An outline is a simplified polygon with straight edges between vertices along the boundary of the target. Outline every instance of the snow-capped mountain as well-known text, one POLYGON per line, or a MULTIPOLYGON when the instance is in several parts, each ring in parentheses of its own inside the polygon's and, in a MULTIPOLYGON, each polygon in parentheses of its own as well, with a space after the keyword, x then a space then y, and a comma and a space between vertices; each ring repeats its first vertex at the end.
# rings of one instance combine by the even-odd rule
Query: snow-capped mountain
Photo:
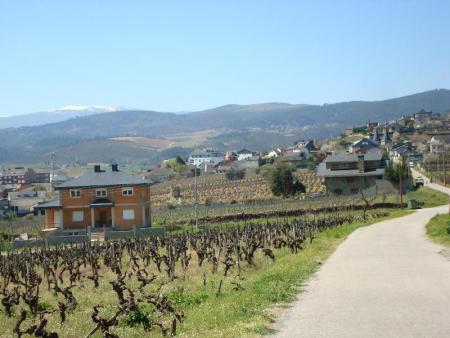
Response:
POLYGON ((20 115, 6 116, 0 116, 0 129, 12 127, 37 126, 49 123, 59 122, 76 117, 108 112, 108 113, 126 109, 122 107, 117 107, 105 105, 69 105, 53 110, 20 115))
POLYGON ((119 110, 124 110, 123 106, 118 108, 117 107, 105 105, 89 105, 91 106, 85 105, 68 105, 54 110, 53 112, 59 113, 64 112, 92 112, 96 113, 103 112, 113 112, 119 110))

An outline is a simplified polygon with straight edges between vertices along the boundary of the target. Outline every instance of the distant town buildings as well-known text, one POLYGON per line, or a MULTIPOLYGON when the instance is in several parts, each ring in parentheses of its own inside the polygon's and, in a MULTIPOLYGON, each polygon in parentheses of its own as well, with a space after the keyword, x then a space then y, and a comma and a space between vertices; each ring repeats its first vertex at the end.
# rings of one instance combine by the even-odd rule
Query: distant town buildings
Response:
POLYGON ((26 184, 45 183, 50 183, 51 181, 51 175, 50 170, 46 169, 34 168, 28 168, 28 169, 25 173, 25 180, 26 184))
POLYGON ((412 142, 408 141, 404 141, 404 142, 397 144, 393 145, 390 150, 389 152, 389 156, 391 160, 395 163, 401 163, 404 159, 408 159, 414 155, 415 155, 413 149, 412 142))
POLYGON ((188 163, 193 165, 196 166, 207 163, 218 164, 224 160, 224 155, 222 152, 211 149, 195 149, 191 154, 188 159, 188 163))
POLYGON ((353 143, 349 148, 349 152, 352 153, 366 153, 371 150, 380 148, 378 143, 367 138, 361 138, 353 143))
POLYGON ((26 169, 23 167, 17 167, 15 168, 7 168, 0 170, 0 184, 15 184, 20 185, 24 184, 45 183, 50 183, 50 170, 46 169, 34 168, 30 168, 26 169))
POLYGON ((240 161, 247 160, 251 159, 254 155, 254 152, 253 152, 249 150, 244 148, 244 149, 239 150, 237 153, 237 160, 240 161))
POLYGON ((16 185, 25 184, 25 170, 22 166, 17 168, 11 169, 5 169, 0 172, 0 180, 1 184, 6 185, 11 184, 16 185))
POLYGON ((431 139, 429 145, 430 146, 429 150, 431 154, 438 154, 444 152, 445 148, 445 147, 450 145, 450 134, 443 134, 441 135, 433 135, 431 139))
POLYGON ((227 151, 224 158, 224 161, 234 161, 238 160, 238 154, 236 152, 232 151, 227 151))
POLYGON ((372 141, 382 145, 387 145, 391 144, 392 140, 393 131, 391 130, 390 126, 386 124, 387 125, 376 127, 371 135, 372 135, 372 141))
POLYGON ((40 203, 45 201, 47 192, 44 190, 40 191, 36 191, 30 190, 32 191, 16 191, 8 193, 8 202, 9 210, 13 213, 19 216, 28 214, 34 211, 34 207, 35 207, 40 203))
POLYGON ((420 125, 430 122, 432 118, 432 111, 427 111, 422 109, 422 110, 413 114, 413 117, 415 124, 420 125))

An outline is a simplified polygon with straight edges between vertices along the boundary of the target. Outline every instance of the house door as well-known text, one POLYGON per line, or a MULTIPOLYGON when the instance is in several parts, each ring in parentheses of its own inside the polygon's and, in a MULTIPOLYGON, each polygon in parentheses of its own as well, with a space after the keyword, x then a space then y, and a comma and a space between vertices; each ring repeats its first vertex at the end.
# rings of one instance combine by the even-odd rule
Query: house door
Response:
POLYGON ((99 213, 99 224, 101 227, 106 226, 104 227, 108 226, 108 221, 107 214, 106 210, 100 210, 99 213))

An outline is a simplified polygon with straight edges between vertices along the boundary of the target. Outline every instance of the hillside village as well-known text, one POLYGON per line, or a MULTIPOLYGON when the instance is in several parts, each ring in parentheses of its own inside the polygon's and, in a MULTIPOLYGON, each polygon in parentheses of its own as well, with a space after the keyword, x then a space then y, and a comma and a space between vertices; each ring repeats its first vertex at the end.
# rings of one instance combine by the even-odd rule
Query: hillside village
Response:
MULTIPOLYGON (((315 198, 325 195, 375 195, 398 194, 398 177, 388 177, 386 168, 399 166, 416 167, 439 182, 448 183, 447 171, 448 151, 450 136, 450 117, 434 114, 430 111, 421 110, 393 121, 368 121, 365 125, 349 127, 339 137, 319 142, 311 139, 297 141, 293 146, 277 147, 261 152, 253 151, 245 148, 223 152, 208 148, 197 148, 186 158, 177 157, 165 160, 158 165, 130 173, 149 182, 152 193, 152 210, 172 208, 178 205, 246 203, 253 201, 274 199, 267 176, 271 168, 281 164, 287 166, 305 187, 305 191, 297 196, 303 198, 315 198)), ((74 177, 88 173, 100 164, 93 163, 85 169, 72 171, 66 166, 54 170, 47 168, 3 167, 0 172, 0 217, 21 216, 36 212, 35 208, 41 203, 58 198, 57 186, 74 177)), ((406 175, 402 189, 411 189, 414 183, 406 175)), ((101 164, 105 169, 109 164, 101 164)))

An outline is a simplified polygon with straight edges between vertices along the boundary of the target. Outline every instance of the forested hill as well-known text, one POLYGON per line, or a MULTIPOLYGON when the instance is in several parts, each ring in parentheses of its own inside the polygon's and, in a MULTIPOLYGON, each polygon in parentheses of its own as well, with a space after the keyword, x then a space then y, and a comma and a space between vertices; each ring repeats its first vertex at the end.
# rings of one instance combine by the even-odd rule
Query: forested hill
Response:
MULTIPOLYGON (((211 129, 221 129, 225 133, 233 132, 235 144, 241 142, 243 147, 249 145, 255 148, 260 148, 283 141, 282 135, 273 134, 273 140, 267 139, 268 132, 262 139, 261 134, 257 134, 252 138, 251 129, 268 130, 287 128, 298 128, 298 134, 294 137, 311 137, 320 138, 341 133, 344 128, 364 123, 369 120, 376 121, 385 121, 423 109, 430 109, 437 113, 448 113, 450 109, 450 90, 440 89, 382 101, 357 101, 319 105, 272 103, 248 105, 229 105, 182 115, 178 114, 139 110, 118 111, 74 118, 61 122, 32 127, 0 129, 0 163, 13 162, 28 162, 41 161, 52 148, 63 149, 73 149, 79 144, 121 136, 143 136, 153 138, 162 138, 179 133, 186 133, 211 129)), ((221 137, 216 135, 218 147, 224 146, 221 137)), ((98 154, 110 158, 115 154, 103 154, 98 154)), ((214 146, 215 139, 211 138, 208 142, 214 146)), ((92 157, 96 156, 95 149, 92 149, 92 157)), ((140 152, 138 156, 144 156, 140 152)))

